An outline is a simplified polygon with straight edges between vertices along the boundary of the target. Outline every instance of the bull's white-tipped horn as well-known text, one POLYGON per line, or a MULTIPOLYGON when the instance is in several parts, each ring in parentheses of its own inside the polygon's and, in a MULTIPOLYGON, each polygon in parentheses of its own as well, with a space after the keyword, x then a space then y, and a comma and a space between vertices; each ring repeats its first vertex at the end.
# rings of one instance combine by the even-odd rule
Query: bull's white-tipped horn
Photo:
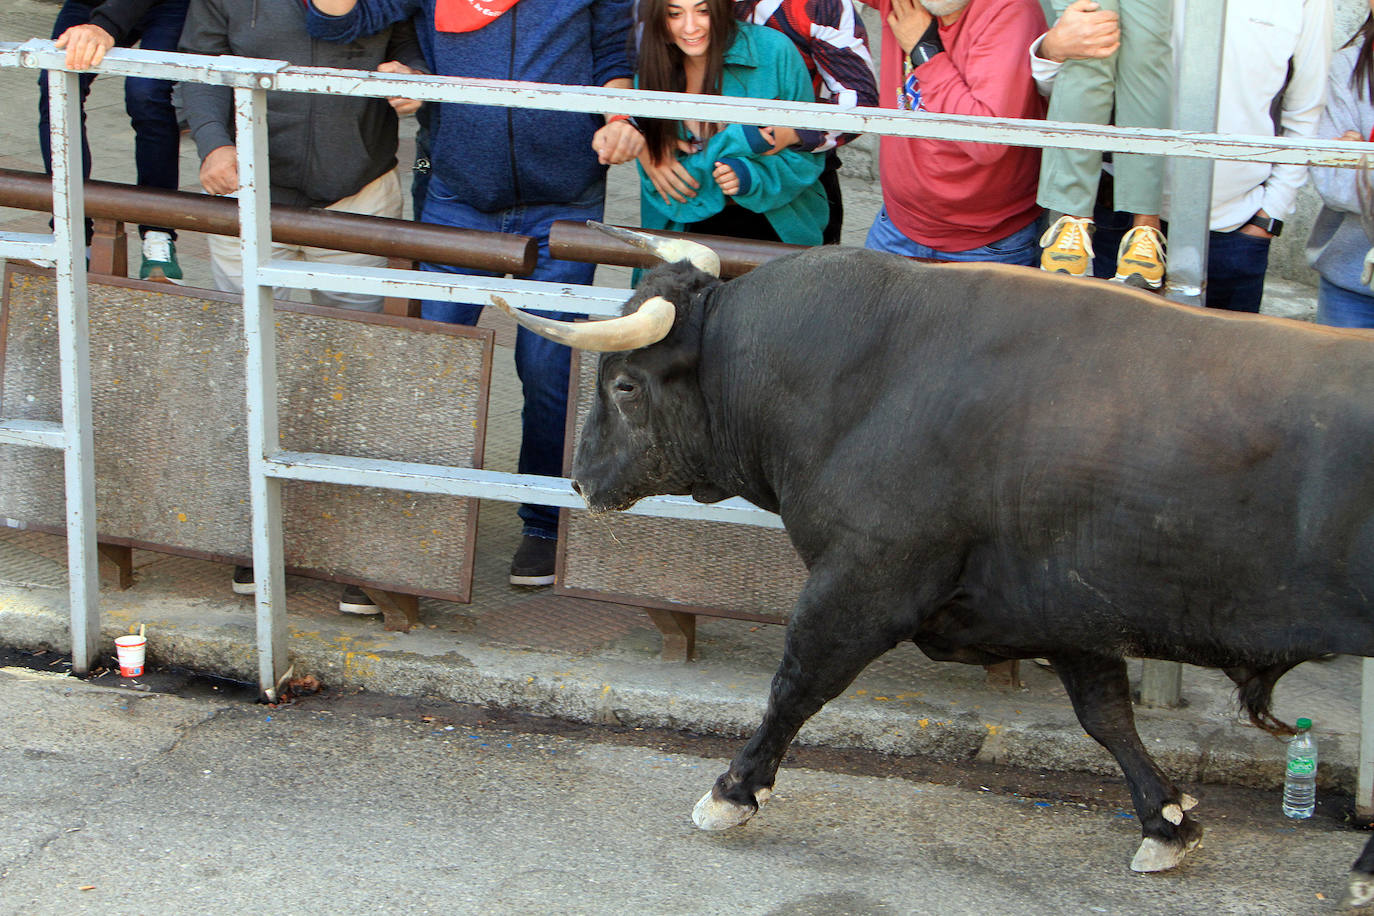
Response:
POLYGON ((617 318, 590 322, 567 322, 534 315, 512 307, 501 296, 491 295, 492 301, 522 326, 543 337, 575 348, 596 352, 627 351, 650 345, 663 339, 671 331, 675 316, 675 306, 667 299, 657 296, 646 299, 634 313, 617 318))
POLYGON ((664 238, 588 219, 587 224, 625 242, 647 250, 669 264, 681 260, 687 260, 699 269, 715 277, 720 277, 720 259, 714 250, 702 244, 685 239, 664 238))

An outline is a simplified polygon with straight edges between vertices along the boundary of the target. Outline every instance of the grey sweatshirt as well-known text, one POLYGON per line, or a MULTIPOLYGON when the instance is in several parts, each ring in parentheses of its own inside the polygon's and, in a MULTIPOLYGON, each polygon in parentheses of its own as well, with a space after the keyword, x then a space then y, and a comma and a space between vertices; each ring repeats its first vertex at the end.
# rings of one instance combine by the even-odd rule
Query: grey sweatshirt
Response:
MULTIPOLYGON (((1355 182, 1366 180, 1359 170, 1344 168, 1312 167, 1311 173, 1314 186, 1324 202, 1308 241, 1306 252, 1308 263, 1333 285, 1368 295, 1372 292, 1360 282, 1364 256, 1374 242, 1364 231, 1355 182)), ((1374 129, 1374 106, 1368 98, 1360 98, 1350 81, 1359 47, 1342 48, 1332 59, 1327 105, 1321 117, 1317 137, 1334 140, 1347 130, 1358 131, 1361 137, 1368 139, 1374 129)), ((1370 151, 1374 159, 1374 144, 1370 151)), ((1374 183, 1374 173, 1368 178, 1374 183)))
MULTIPOLYGON (((267 116, 272 203, 323 207, 353 194, 397 165, 397 116, 386 100, 307 93, 269 92, 267 116)), ((376 34, 344 44, 312 39, 306 30, 304 4, 299 0, 191 0, 179 47, 183 52, 285 60, 294 65, 373 70, 386 61, 396 59, 418 70, 427 70, 410 22, 397 23, 376 34)), ((235 144, 233 90, 228 87, 186 82, 178 84, 174 101, 188 125, 202 161, 215 148, 235 144)))

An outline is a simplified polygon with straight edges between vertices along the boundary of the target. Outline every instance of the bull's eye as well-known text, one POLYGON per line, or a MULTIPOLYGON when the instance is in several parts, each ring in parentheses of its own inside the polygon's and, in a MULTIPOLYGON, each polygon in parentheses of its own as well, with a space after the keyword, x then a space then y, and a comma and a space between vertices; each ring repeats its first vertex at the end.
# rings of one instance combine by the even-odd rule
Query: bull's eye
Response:
POLYGON ((615 392, 623 395, 634 394, 638 387, 632 382, 626 379, 622 378, 613 383, 615 392))

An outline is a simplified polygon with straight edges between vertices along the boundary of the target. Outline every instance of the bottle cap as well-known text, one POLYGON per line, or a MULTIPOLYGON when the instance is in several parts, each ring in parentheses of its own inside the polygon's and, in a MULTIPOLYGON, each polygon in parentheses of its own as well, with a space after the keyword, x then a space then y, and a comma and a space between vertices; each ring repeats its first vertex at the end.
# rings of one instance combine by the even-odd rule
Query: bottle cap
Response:
POLYGON ((1306 730, 1310 730, 1312 726, 1312 721, 1308 718, 1303 717, 1296 720, 1296 728, 1301 731, 1306 730))

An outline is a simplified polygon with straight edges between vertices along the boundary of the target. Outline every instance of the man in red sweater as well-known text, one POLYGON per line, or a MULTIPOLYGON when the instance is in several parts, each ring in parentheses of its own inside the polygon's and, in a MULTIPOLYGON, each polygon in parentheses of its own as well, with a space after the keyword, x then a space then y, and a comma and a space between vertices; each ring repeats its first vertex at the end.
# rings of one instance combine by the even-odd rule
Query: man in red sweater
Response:
MULTIPOLYGON (((1038 253, 1035 228, 1040 209, 1036 203, 1040 154, 1038 149, 993 144, 885 137, 880 142, 880 168, 884 203, 867 237, 866 246, 909 256, 958 261, 989 261, 1033 265, 1038 253)), ((1045 111, 1026 62, 1009 53, 1045 32, 1045 18, 1038 0, 867 0, 885 19, 879 82, 881 106, 952 114, 1043 119, 1045 111)))

